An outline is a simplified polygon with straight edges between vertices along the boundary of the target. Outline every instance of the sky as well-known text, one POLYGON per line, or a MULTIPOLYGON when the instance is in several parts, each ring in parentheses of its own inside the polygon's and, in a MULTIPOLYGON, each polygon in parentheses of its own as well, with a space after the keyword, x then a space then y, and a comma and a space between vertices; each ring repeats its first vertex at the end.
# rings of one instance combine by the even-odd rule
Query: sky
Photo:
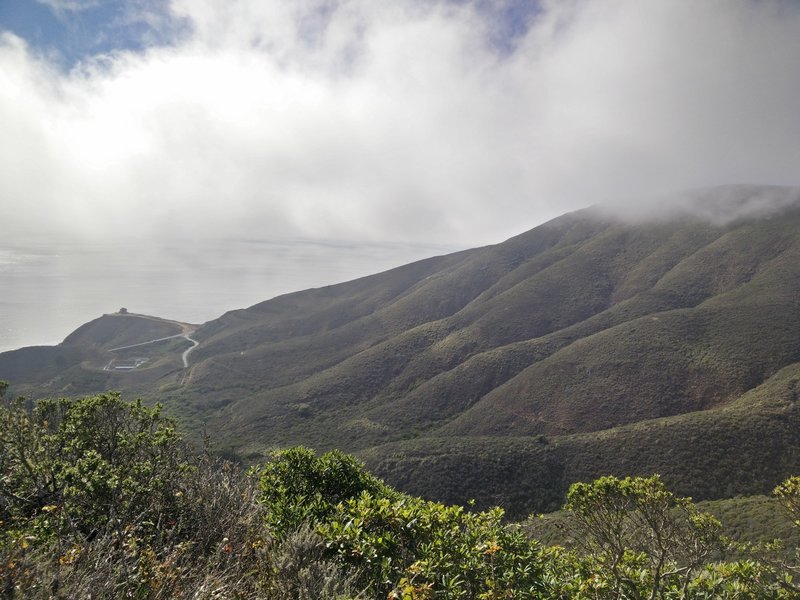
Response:
POLYGON ((0 0, 0 220, 3 238, 148 242, 213 239, 313 240, 471 247, 500 241, 565 212, 609 200, 640 210, 679 189, 743 183, 797 185, 800 145, 800 3, 796 0, 392 0, 0 0))

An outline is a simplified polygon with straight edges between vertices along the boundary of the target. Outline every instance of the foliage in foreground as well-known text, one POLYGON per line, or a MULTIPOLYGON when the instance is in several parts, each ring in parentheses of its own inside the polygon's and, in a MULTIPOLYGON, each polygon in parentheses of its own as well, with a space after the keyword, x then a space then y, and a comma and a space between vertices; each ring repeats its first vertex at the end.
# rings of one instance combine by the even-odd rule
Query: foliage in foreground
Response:
MULTIPOLYGON (((0 409, 0 598, 135 598, 396 599, 563 599, 796 598, 800 592, 791 579, 796 567, 772 546, 744 546, 722 536, 718 520, 698 510, 689 499, 674 496, 658 478, 602 478, 592 483, 571 486, 565 524, 575 542, 567 547, 545 547, 514 524, 505 523, 501 508, 478 513, 402 494, 369 474, 355 459, 337 451, 317 456, 309 449, 295 448, 275 453, 270 461, 245 473, 233 464, 189 452, 171 421, 156 408, 125 402, 114 393, 76 400, 46 400, 29 410, 22 401, 6 402, 0 409), (738 560, 722 560, 733 548, 738 560)), ((775 490, 798 522, 800 518, 800 478, 790 478, 775 490)))

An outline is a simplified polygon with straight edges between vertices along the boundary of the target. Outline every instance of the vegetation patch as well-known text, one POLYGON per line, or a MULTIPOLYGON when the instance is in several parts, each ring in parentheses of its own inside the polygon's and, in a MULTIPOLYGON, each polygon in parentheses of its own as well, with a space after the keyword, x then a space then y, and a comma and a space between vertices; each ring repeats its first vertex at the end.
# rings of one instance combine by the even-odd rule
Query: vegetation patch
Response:
MULTIPOLYGON (((2 598, 246 598, 276 600, 330 598, 344 600, 501 599, 620 599, 797 598, 800 590, 791 578, 800 566, 798 553, 777 541, 746 543, 727 536, 718 518, 669 490, 659 477, 608 477, 571 486, 559 526, 572 542, 561 546, 536 540, 529 527, 507 521, 501 508, 483 510, 429 501, 397 491, 368 472, 355 458, 337 451, 318 455, 303 446, 275 452, 265 462, 245 472, 233 464, 190 449, 161 409, 123 401, 118 394, 104 394, 73 400, 42 400, 31 406, 22 399, 4 400, 0 410, 0 588, 2 598)), ((800 522, 800 479, 793 476, 776 488, 774 502, 783 507, 796 527, 800 522)))

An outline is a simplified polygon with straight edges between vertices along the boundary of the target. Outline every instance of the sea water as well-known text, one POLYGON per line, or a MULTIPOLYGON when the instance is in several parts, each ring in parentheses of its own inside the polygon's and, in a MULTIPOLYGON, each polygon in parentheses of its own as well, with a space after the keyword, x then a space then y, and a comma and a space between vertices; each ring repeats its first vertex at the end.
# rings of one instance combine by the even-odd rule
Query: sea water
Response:
POLYGON ((225 241, 199 244, 140 244, 121 247, 111 243, 73 243, 20 245, 0 248, 0 352, 25 346, 57 344, 80 325, 100 316, 121 309, 192 323, 203 323, 233 309, 244 308, 281 294, 335 283, 378 272, 416 260, 456 250, 443 246, 385 243, 355 243, 304 241, 225 241))

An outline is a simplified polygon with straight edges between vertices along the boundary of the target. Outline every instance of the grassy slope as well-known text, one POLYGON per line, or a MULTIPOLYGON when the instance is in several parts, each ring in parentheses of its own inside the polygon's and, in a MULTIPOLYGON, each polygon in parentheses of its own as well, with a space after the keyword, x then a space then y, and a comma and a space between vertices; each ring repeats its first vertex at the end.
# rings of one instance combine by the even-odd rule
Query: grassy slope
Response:
MULTIPOLYGON (((86 359, 74 358, 61 380, 69 379, 74 394, 117 386, 163 400, 192 424, 206 423, 222 444, 255 456, 272 447, 297 443, 362 452, 392 482, 416 492, 458 502, 475 495, 483 503, 511 501, 512 512, 555 508, 570 481, 609 472, 662 472, 679 492, 704 497, 764 491, 781 473, 798 468, 793 408, 762 408, 737 400, 760 386, 775 386, 782 369, 800 362, 800 210, 794 209, 772 218, 718 225, 685 217, 632 225, 589 210, 566 215, 496 246, 432 258, 349 283, 285 295, 208 323, 194 334, 201 343, 186 374, 177 362, 184 339, 168 343, 153 368, 114 377, 86 367, 86 359), (738 466, 769 461, 762 475, 738 466)), ((58 373, 54 357, 37 373, 24 373, 32 386, 58 373)), ((86 330, 75 334, 112 343, 106 332, 86 330)), ((0 376, 13 379, 1 368, 13 358, 0 355, 0 376)))
POLYGON ((705 409, 731 400, 800 357, 796 301, 799 216, 719 227, 685 220, 632 227, 577 212, 497 246, 406 267, 402 279, 392 272, 350 284, 283 297, 232 316, 203 342, 186 396, 197 409, 197 398, 213 398, 214 407, 227 406, 216 423, 233 438, 253 441, 249 448, 302 441, 320 447, 340 446, 350 450, 416 435, 440 436, 562 434, 599 430, 639 420, 705 409), (331 306, 352 306, 333 323, 331 306), (287 323, 308 317, 297 333, 287 323), (318 298, 324 293, 334 297, 325 303, 318 298))
POLYGON ((413 492, 461 503, 474 497, 482 505, 504 503, 514 515, 559 507, 568 483, 608 473, 647 474, 659 470, 678 492, 706 499, 764 491, 798 468, 797 413, 792 405, 772 405, 745 393, 763 384, 759 397, 785 383, 782 368, 800 361, 798 214, 719 227, 687 220, 634 227, 592 218, 584 213, 548 225, 545 244, 538 229, 501 245, 465 256, 432 277, 450 287, 472 275, 451 316, 428 309, 441 288, 431 291, 424 277, 374 312, 323 332, 257 347, 268 374, 281 370, 281 385, 259 385, 230 393, 219 423, 249 452, 298 441, 322 448, 336 446, 358 451, 390 482, 413 492), (280 356, 287 347, 295 351, 285 369, 270 369, 267 357, 280 356), (418 318, 398 327, 395 311, 418 318), (321 365, 315 352, 330 360, 321 365))
POLYGON ((465 502, 472 498, 482 507, 502 502, 512 516, 520 517, 532 512, 547 512, 561 507, 568 484, 577 481, 588 481, 605 474, 626 475, 647 475, 657 471, 676 493, 700 500, 765 493, 800 466, 800 362, 781 370, 763 384, 725 406, 687 414, 645 421, 604 431, 562 436, 423 438, 379 446, 360 453, 370 468, 393 485, 450 502, 465 502))

